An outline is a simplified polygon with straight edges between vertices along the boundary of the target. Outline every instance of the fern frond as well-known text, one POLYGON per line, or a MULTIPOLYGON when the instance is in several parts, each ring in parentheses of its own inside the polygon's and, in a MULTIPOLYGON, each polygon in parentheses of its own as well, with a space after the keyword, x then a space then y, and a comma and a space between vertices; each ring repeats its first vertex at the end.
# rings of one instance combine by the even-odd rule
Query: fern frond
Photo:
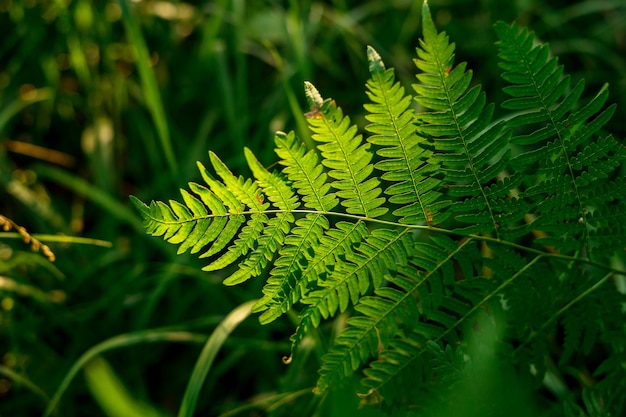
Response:
POLYGON ((475 251, 476 247, 470 239, 458 244, 445 238, 436 246, 448 246, 456 245, 456 250, 438 262, 438 270, 411 290, 419 295, 419 320, 411 319, 402 321, 406 330, 398 334, 381 354, 379 359, 371 363, 365 371, 366 378, 362 381, 366 387, 375 390, 390 400, 395 397, 394 393, 399 389, 398 381, 407 381, 415 371, 421 376, 426 362, 430 360, 425 348, 430 343, 457 343, 468 319, 472 318, 483 305, 487 311, 501 308, 501 300, 497 297, 514 283, 521 281, 534 273, 534 266, 542 257, 538 256, 527 262, 512 251, 498 246, 494 258, 483 258, 486 267, 497 274, 497 279, 480 279, 480 272, 472 269, 464 272, 461 280, 454 283, 445 283, 445 266, 451 267, 462 253, 472 259, 465 259, 475 265, 480 256, 475 251))
POLYGON ((385 287, 376 290, 376 296, 370 296, 362 297, 355 309, 363 315, 348 319, 348 328, 337 337, 333 346, 323 358, 317 389, 322 392, 356 370, 371 357, 377 355, 387 347, 390 341, 396 334, 401 318, 411 315, 413 319, 418 319, 419 315, 410 288, 415 286, 416 282, 421 283, 425 280, 419 278, 415 269, 409 268, 401 268, 399 272, 392 278, 386 277, 399 288, 385 287))
MULTIPOLYGON (((320 239, 314 250, 313 257, 301 271, 302 275, 299 279, 305 285, 321 281, 346 258, 346 254, 352 251, 355 246, 366 238, 370 234, 362 221, 351 223, 342 221, 337 223, 334 228, 329 229, 320 239)), ((295 351, 309 329, 318 327, 323 318, 328 318, 331 313, 337 311, 339 304, 339 294, 333 289, 325 291, 319 290, 308 291, 302 302, 310 305, 300 314, 300 323, 291 339, 292 344, 291 353, 295 351)))
MULTIPOLYGON (((209 188, 190 182, 190 188, 199 198, 182 189, 181 191, 185 205, 171 199, 169 206, 162 202, 152 202, 149 207, 134 197, 130 198, 142 215, 147 232, 155 236, 161 236, 170 243, 180 244, 178 252, 182 253, 191 248, 193 254, 211 244, 208 250, 202 254, 201 258, 211 257, 228 247, 227 252, 223 254, 206 266, 203 270, 215 270, 225 268, 252 250, 254 250, 266 224, 271 220, 263 213, 270 205, 259 200, 259 186, 250 180, 245 180, 241 177, 236 178, 217 156, 211 153, 210 157, 215 170, 224 179, 222 183, 213 178, 202 164, 198 163, 201 174, 209 188), (246 206, 253 213, 247 222, 243 213, 246 206)), ((254 268, 251 260, 248 269, 250 276, 260 273, 260 268, 254 268)), ((269 251, 261 252, 267 259, 269 251)), ((254 260, 262 263, 256 254, 254 260)), ((280 236, 274 236, 275 240, 280 241, 280 236)), ((271 250, 275 250, 275 246, 267 246, 271 250)))
POLYGON ((626 207, 622 204, 611 207, 602 207, 595 210, 588 218, 588 226, 592 229, 589 234, 590 245, 592 250, 597 251, 598 249, 605 251, 609 254, 613 254, 617 251, 626 247, 626 207))
MULTIPOLYGON (((323 391, 351 373, 373 355, 385 355, 390 343, 397 335, 398 326, 402 323, 412 331, 419 333, 422 341, 441 336, 441 331, 435 329, 435 335, 430 332, 436 328, 432 323, 446 323, 447 314, 437 311, 445 298, 442 275, 454 274, 451 260, 469 244, 469 240, 459 246, 444 238, 439 240, 446 245, 449 243, 456 246, 455 250, 450 254, 440 246, 434 244, 422 245, 414 249, 412 253, 419 254, 419 267, 426 265, 433 267, 424 272, 419 271, 414 264, 402 263, 391 273, 384 276, 390 285, 375 289, 375 295, 363 297, 354 308, 363 315, 348 319, 348 328, 337 337, 333 346, 323 358, 317 390, 323 391)), ((450 301, 447 306, 450 311, 459 311, 458 306, 453 306, 454 302, 450 301)), ((461 309, 466 312, 469 308, 461 309)), ((453 324, 457 319, 452 319, 453 324)))
POLYGON ((392 183, 384 192, 390 196, 389 201, 400 206, 393 213, 400 223, 410 224, 431 223, 438 224, 444 221, 448 215, 443 210, 448 203, 439 201, 441 193, 436 190, 441 181, 435 175, 438 168, 436 164, 429 160, 433 152, 419 144, 426 141, 417 136, 414 111, 410 108, 412 98, 404 94, 404 89, 395 79, 394 69, 386 69, 379 54, 370 46, 367 50, 371 77, 366 84, 368 89, 367 94, 372 103, 363 105, 368 112, 366 119, 372 123, 365 128, 374 135, 367 138, 367 142, 382 147, 375 152, 383 159, 375 164, 375 168, 383 172, 381 178, 392 183))
MULTIPOLYGON (((548 244, 565 253, 592 249, 590 238, 590 216, 595 210, 624 192, 614 187, 605 188, 605 201, 596 197, 589 199, 588 195, 593 195, 593 189, 609 179, 626 156, 626 150, 610 135, 602 136, 599 132, 615 112, 615 105, 602 109, 608 97, 608 90, 606 84, 584 107, 576 108, 584 89, 584 81, 579 81, 570 91, 570 80, 556 58, 550 57, 548 45, 536 45, 534 35, 526 29, 520 29, 516 24, 508 25, 501 22, 494 26, 499 37, 500 65, 503 70, 502 77, 511 84, 503 90, 513 97, 501 104, 505 108, 517 111, 507 122, 510 127, 523 127, 522 133, 513 136, 512 142, 527 148, 511 161, 514 167, 523 172, 538 171, 538 182, 530 185, 523 196, 534 202, 537 217, 532 225, 533 229, 548 232, 551 236, 542 238, 541 243, 548 244)), ((602 249, 612 249, 614 245, 603 246, 601 242, 596 241, 602 254, 602 249)))
POLYGON ((356 304, 362 296, 371 288, 379 288, 383 283, 384 275, 407 263, 407 254, 412 252, 413 241, 407 229, 399 233, 386 229, 375 229, 350 251, 346 252, 344 261, 337 264, 336 268, 325 278, 318 281, 319 289, 311 292, 303 301, 309 308, 318 309, 323 317, 333 316, 338 311, 342 312, 346 310, 349 304, 356 304))
POLYGON ((393 244, 399 241, 401 237, 390 242, 383 239, 378 229, 370 233, 362 222, 348 223, 340 222, 335 230, 331 230, 320 240, 321 250, 317 250, 311 266, 303 273, 312 278, 316 277, 317 285, 322 288, 309 292, 302 302, 320 311, 322 317, 326 318, 334 315, 338 311, 345 311, 351 300, 355 301, 370 288, 370 278, 374 286, 379 286, 382 282, 382 276, 374 273, 379 272, 381 257, 386 256, 385 250, 394 251, 393 244), (354 263, 350 261, 359 252, 367 252, 361 262, 354 263), (325 273, 320 274, 317 265, 331 261, 325 269, 325 273), (378 244, 383 247, 372 246, 378 244))
MULTIPOLYGON (((224 205, 209 189, 192 183, 191 188, 196 191, 204 203, 213 208, 216 217, 212 218, 205 210, 196 208, 197 212, 194 214, 179 203, 171 201, 172 206, 176 207, 176 211, 165 203, 152 201, 149 206, 145 204, 135 197, 131 195, 131 201, 142 215, 147 233, 156 236, 162 236, 165 241, 182 243, 177 253, 182 253, 192 247, 192 254, 197 252, 213 241, 213 244, 207 253, 209 254, 216 253, 224 248, 237 233, 245 218, 240 215, 234 215, 228 218, 224 205)), ((196 206, 196 203, 187 192, 181 191, 184 199, 190 200, 190 205, 196 206)))
MULTIPOLYGON (((285 214, 297 209, 300 205, 299 201, 290 185, 284 180, 283 176, 275 172, 270 174, 257 159, 253 152, 249 148, 244 148, 244 154, 250 168, 261 190, 274 207, 279 210, 279 214, 285 214)), ((256 197, 257 202, 262 203, 264 199, 261 194, 257 194, 256 197)))
POLYGON ((427 345, 431 358, 430 362, 433 373, 437 375, 437 384, 449 387, 458 382, 462 377, 466 375, 466 368, 468 364, 468 360, 463 350, 460 346, 453 347, 448 344, 443 348, 438 344, 432 341, 428 341, 427 345))
POLYGON ((428 340, 417 333, 409 332, 405 334, 401 334, 391 342, 387 349, 381 356, 381 360, 373 361, 364 372, 366 377, 362 382, 365 387, 380 393, 389 403, 396 403, 398 399, 394 392, 399 393, 400 387, 405 386, 410 387, 414 393, 424 386, 423 381, 432 380, 432 370, 428 363, 428 357, 423 357, 428 340), (415 360, 417 357, 424 360, 415 360))
POLYGON ((508 211, 511 207, 497 203, 501 200, 508 199, 509 189, 498 183, 498 175, 505 170, 510 152, 508 145, 509 133, 502 122, 492 123, 493 104, 487 105, 485 95, 478 86, 470 87, 473 72, 466 70, 466 62, 454 66, 454 44, 450 44, 445 33, 437 33, 426 1, 422 10, 423 38, 417 51, 418 57, 415 63, 422 72, 417 75, 419 83, 412 85, 417 94, 416 99, 419 104, 430 111, 418 115, 418 133, 429 139, 435 148, 434 161, 440 165, 445 175, 443 185, 449 189, 448 195, 458 199, 452 207, 456 219, 468 225, 465 229, 465 233, 494 233, 499 236, 510 228, 514 228, 525 213, 521 210, 508 211))
MULTIPOLYGON (((202 164, 198 161, 198 166, 202 177, 214 194, 219 200, 211 214, 220 217, 224 216, 229 219, 222 232, 218 235, 213 244, 208 250, 201 255, 201 258, 206 258, 214 255, 222 251, 231 241, 237 233, 241 225, 246 222, 245 216, 241 215, 245 206, 241 203, 233 192, 223 184, 213 178, 202 164), (229 213, 235 213, 235 216, 230 216, 229 213), (229 212, 225 211, 228 206, 229 212)), ((246 239, 246 235, 250 235, 253 230, 259 233, 259 229, 251 221, 252 227, 248 225, 242 229, 243 238, 238 239, 235 246, 231 246, 226 254, 221 258, 223 266, 229 265, 249 250, 251 246, 244 243, 254 241, 255 235, 250 239, 246 239)), ((207 207, 212 208, 209 195, 206 195, 207 207)), ((254 220, 259 220, 258 215, 254 220)), ((214 266, 220 263, 213 263, 214 266)))
POLYGON ((245 216, 238 214, 228 216, 225 206, 215 194, 204 186, 194 183, 189 183, 190 190, 194 192, 206 206, 209 212, 205 219, 199 219, 198 221, 202 231, 199 239, 189 239, 181 244, 177 253, 184 253, 191 245, 191 254, 197 253, 210 243, 213 243, 209 250, 201 256, 207 257, 219 252, 230 242, 237 232, 241 224, 245 222, 245 216))
MULTIPOLYGON (((245 205, 252 213, 263 213, 270 205, 259 199, 258 188, 258 184, 250 179, 244 179, 242 176, 236 177, 214 152, 209 151, 210 160, 217 175, 221 177, 224 185, 235 197, 240 206, 245 205)), ((209 173, 204 169, 201 173, 204 179, 211 185, 214 181, 209 180, 209 173)))
MULTIPOLYGON (((309 125, 313 133, 312 137, 315 141, 323 143, 318 146, 323 158, 321 163, 329 169, 328 176, 334 180, 329 185, 337 190, 336 194, 342 206, 346 207, 346 211, 351 214, 362 215, 368 218, 378 218, 387 212, 387 208, 381 206, 385 203, 385 199, 380 196, 381 192, 378 179, 371 176, 373 170, 372 155, 369 151, 370 144, 363 143, 362 135, 358 134, 356 126, 350 124, 350 120, 332 100, 325 100, 319 109, 320 117, 307 118, 309 125)), ((319 93, 312 84, 308 83, 306 89, 310 102, 319 97, 319 93)))
MULTIPOLYGON (((455 66, 455 47, 446 34, 437 32, 425 0, 422 17, 423 35, 415 62, 418 70, 414 101, 425 111, 414 113, 412 100, 373 48, 367 48, 370 71, 366 94, 371 102, 365 104, 368 136, 366 140, 332 99, 324 99, 311 83, 304 84, 311 111, 305 114, 318 149, 309 149, 291 132, 274 135, 280 169, 269 172, 248 148, 244 150, 253 178, 236 177, 215 154, 209 153, 213 175, 199 162, 204 185, 189 183, 189 191, 181 190, 182 201, 152 202, 148 206, 133 197, 148 232, 208 260, 205 270, 230 269, 224 284, 235 285, 260 276, 267 277, 261 298, 253 307, 263 325, 272 322, 299 303, 299 324, 290 339, 292 357, 310 331, 325 333, 323 322, 344 312, 348 322, 322 357, 316 392, 322 394, 333 389, 354 372, 363 369, 366 394, 358 394, 364 404, 416 405, 415 399, 438 392, 433 388, 467 380, 472 351, 464 352, 486 316, 490 329, 506 329, 498 339, 505 354, 540 384, 550 363, 563 367, 593 349, 598 342, 615 351, 624 350, 626 337, 611 345, 601 330, 623 334, 623 294, 605 284, 623 270, 601 263, 626 246, 626 182, 618 171, 626 157, 626 147, 601 131, 616 109, 605 105, 609 94, 606 86, 581 106, 584 82, 573 85, 546 46, 536 45, 532 34, 515 26, 497 25, 501 62, 510 98, 502 106, 511 113, 494 122, 495 109, 479 86, 472 86, 472 73, 464 62, 455 66), (555 341, 554 333, 562 332, 566 339, 555 341)), ((599 373, 620 362, 600 365, 599 373)))

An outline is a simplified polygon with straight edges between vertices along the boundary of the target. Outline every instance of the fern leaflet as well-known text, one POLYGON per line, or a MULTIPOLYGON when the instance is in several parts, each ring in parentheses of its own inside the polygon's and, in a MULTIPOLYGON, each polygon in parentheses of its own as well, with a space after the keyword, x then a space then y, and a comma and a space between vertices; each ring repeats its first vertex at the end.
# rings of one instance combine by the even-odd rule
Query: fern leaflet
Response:
MULTIPOLYGON (((511 128, 523 127, 526 133, 513 135, 512 142, 527 149, 511 161, 513 166, 524 172, 535 171, 539 173, 537 182, 529 184, 523 196, 535 206, 535 218, 531 227, 550 234, 538 239, 540 243, 552 246, 566 253, 588 251, 595 247, 600 248, 599 254, 604 249, 613 249, 625 243, 626 239, 612 240, 592 239, 594 226, 589 224, 592 213, 621 193, 618 188, 611 186, 611 191, 602 199, 594 197, 591 202, 588 196, 594 196, 593 188, 598 180, 608 179, 626 157, 626 150, 611 135, 597 136, 599 131, 615 112, 615 104, 601 110, 608 97, 606 85, 583 107, 576 109, 585 84, 580 80, 570 91, 570 76, 563 76, 563 68, 554 57, 550 57, 548 45, 535 45, 534 35, 527 30, 500 22, 495 27, 500 39, 499 45, 503 79, 512 84, 504 89, 512 98, 504 102, 501 106, 518 112, 506 122, 511 128)), ((624 235, 624 227, 617 224, 603 227, 600 236, 604 233, 624 235)), ((622 201, 616 208, 622 219, 626 219, 626 208, 622 201)))

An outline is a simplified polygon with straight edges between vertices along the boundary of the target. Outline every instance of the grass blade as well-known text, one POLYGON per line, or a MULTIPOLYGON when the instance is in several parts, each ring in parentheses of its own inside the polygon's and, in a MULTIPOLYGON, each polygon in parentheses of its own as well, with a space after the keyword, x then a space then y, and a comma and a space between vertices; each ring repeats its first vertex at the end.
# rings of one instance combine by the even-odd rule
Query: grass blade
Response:
POLYGON ((105 414, 110 417, 124 416, 129 417, 160 417, 164 415, 159 412, 147 404, 139 401, 133 397, 132 393, 128 391, 113 369, 106 360, 98 355, 86 364, 84 371, 87 384, 93 396, 105 414))
POLYGON ((45 401, 49 401, 48 395, 38 386, 32 382, 26 377, 19 374, 8 367, 0 364, 0 375, 8 378, 13 381, 16 385, 25 387, 32 392, 36 394, 45 401))
POLYGON ((252 306, 258 300, 253 300, 245 303, 234 309, 219 325, 214 331, 209 339, 206 343, 197 361, 185 392, 178 417, 193 417, 195 408, 200 391, 207 375, 219 350, 232 331, 247 317, 250 315, 252 306))
POLYGON ((135 230, 143 232, 143 228, 141 220, 126 206, 104 191, 85 180, 56 167, 42 164, 43 165, 36 165, 34 169, 41 177, 50 180, 71 190, 77 194, 86 198, 96 205, 100 206, 106 212, 120 221, 132 226, 135 230))
POLYGON ((71 382, 80 370, 91 360, 97 356, 107 351, 143 343, 168 342, 198 343, 203 341, 207 338, 201 334, 180 331, 146 330, 118 335, 94 346, 82 355, 72 366, 65 376, 44 412, 42 417, 47 417, 51 415, 59 403, 62 396, 71 382))
POLYGON ((123 19, 129 41, 135 48, 136 52, 137 65, 143 92, 145 96, 146 103, 155 124, 162 149, 166 159, 169 170, 173 174, 178 173, 178 168, 171 141, 170 134, 156 77, 151 67, 149 54, 146 44, 139 27, 133 17, 127 0, 121 0, 119 3, 122 10, 123 19))

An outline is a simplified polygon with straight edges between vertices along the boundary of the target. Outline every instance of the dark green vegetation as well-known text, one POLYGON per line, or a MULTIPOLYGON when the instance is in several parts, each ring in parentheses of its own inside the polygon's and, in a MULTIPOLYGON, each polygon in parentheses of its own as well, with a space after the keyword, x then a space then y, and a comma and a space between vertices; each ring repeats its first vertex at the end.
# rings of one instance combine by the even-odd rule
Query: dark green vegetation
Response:
MULTIPOLYGON (((1 213, 34 233, 89 237, 110 243, 38 235, 57 255, 53 264, 8 233, 1 234, 0 415, 38 415, 54 409, 64 416, 104 415, 249 415, 351 415, 362 401, 364 416, 391 409, 391 402, 433 415, 512 415, 623 415, 624 354, 623 277, 624 218, 623 153, 626 66, 624 60, 626 11, 620 1, 506 5, 464 1, 431 3, 437 28, 457 43, 454 70, 431 29, 422 34, 419 2, 290 3, 223 1, 199 4, 156 2, 122 3, 0 1, 0 141, 1 213), (189 181, 204 183, 194 164, 199 159, 219 181, 229 177, 207 150, 215 152, 234 174, 249 177, 248 160, 262 187, 245 201, 249 212, 271 204, 273 222, 319 221, 322 233, 338 235, 354 226, 353 240, 306 280, 306 266, 324 246, 309 234, 309 249, 281 288, 264 288, 272 266, 249 272, 260 276, 234 288, 221 283, 245 279, 235 264, 225 271, 201 272, 214 259, 175 254, 177 247, 148 236, 127 198, 130 193, 144 200, 168 198, 189 181), (341 117, 333 103, 308 94, 322 112, 309 120, 317 137, 310 138, 303 113, 309 109, 301 92, 304 80, 311 80, 362 128, 372 148, 358 147, 365 167, 355 178, 356 190, 373 192, 372 198, 360 198, 351 186, 331 197, 334 176, 325 178, 332 188, 315 187, 327 197, 301 199, 309 217, 285 209, 273 189, 290 192, 300 179, 283 164, 268 169, 283 170, 285 177, 269 177, 262 168, 287 157, 274 154, 274 130, 294 131, 309 147, 326 136, 325 119, 337 123, 341 117), (524 82, 517 66, 510 63, 503 81, 498 62, 512 57, 515 43, 505 25, 496 27, 504 42, 497 47, 493 23, 499 19, 529 25, 551 48, 572 78, 563 84, 559 67, 548 65, 534 75, 557 81, 534 92, 526 87, 502 87, 524 82), (369 154, 391 145, 371 134, 389 134, 385 112, 369 104, 391 90, 392 111, 403 113, 411 99, 403 100, 371 51, 370 75, 364 45, 373 45, 410 94, 420 95, 416 126, 405 112, 401 138, 412 145, 414 159, 399 159, 405 170, 389 163, 393 150, 369 154), (449 86, 452 107, 467 115, 461 129, 493 121, 489 136, 479 128, 469 133, 468 153, 460 151, 446 116, 421 111, 442 105, 439 93, 427 100, 443 78, 457 80, 449 86), (356 286, 332 286, 328 280, 346 275, 388 242, 393 257, 367 263, 356 286), (429 196, 419 208, 396 184, 411 168, 421 180, 417 193, 429 196), (265 326, 253 317, 242 322, 255 298, 265 326), (412 63, 419 36, 426 39, 418 68, 412 63), (290 336, 299 323, 291 365, 281 363, 291 350, 290 336), (372 326, 392 301, 401 306, 372 326), (479 180, 467 182, 468 155, 479 180), (361 386, 362 369, 376 359, 365 383, 361 386), (479 84, 487 94, 486 104, 473 86, 479 84), (542 110, 536 95, 553 103, 542 110), (409 364, 409 373, 395 372, 399 364, 409 364), (298 289, 289 300, 282 297, 292 286, 298 289), (300 297, 293 311, 276 318, 300 297), (512 117, 536 109, 538 115, 512 117)), ((338 175, 347 168, 334 158, 330 141, 319 147, 326 162, 338 175)), ((265 219, 258 215, 263 250, 273 250, 265 219)), ((292 136, 278 136, 283 149, 298 144, 292 136)), ((187 196, 189 208, 202 211, 201 204, 187 196)), ((193 242, 181 233, 182 246, 193 242)))

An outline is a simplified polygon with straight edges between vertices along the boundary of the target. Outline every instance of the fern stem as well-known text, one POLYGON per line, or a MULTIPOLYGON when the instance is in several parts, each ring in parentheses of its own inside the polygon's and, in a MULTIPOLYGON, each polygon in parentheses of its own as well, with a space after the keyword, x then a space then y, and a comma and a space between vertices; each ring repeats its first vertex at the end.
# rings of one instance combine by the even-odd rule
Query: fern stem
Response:
POLYGON ((509 241, 487 236, 471 234, 464 234, 459 231, 441 228, 429 225, 411 225, 385 220, 352 214, 332 211, 325 211, 301 209, 289 210, 271 209, 262 211, 252 210, 242 211, 238 213, 218 214, 214 215, 212 214, 191 219, 188 221, 196 221, 200 219, 239 215, 266 214, 278 214, 288 212, 294 214, 311 214, 353 219, 359 221, 384 225, 407 229, 422 230, 454 236, 469 238, 480 241, 488 242, 505 246, 524 252, 569 262, 581 263, 620 275, 626 275, 626 271, 618 269, 602 263, 594 261, 586 256, 584 258, 539 250, 509 241))

